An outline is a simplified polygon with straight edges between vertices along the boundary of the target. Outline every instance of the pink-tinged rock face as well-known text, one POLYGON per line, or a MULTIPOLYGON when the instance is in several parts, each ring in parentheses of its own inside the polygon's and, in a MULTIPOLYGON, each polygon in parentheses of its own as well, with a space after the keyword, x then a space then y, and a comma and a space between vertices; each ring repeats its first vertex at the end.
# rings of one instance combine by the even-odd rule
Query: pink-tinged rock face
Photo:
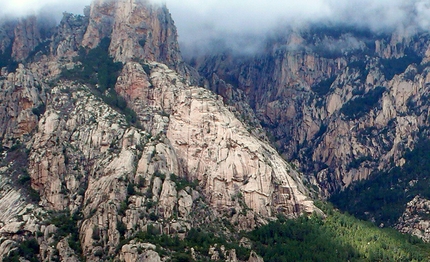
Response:
POLYGON ((12 57, 17 61, 22 61, 26 59, 31 51, 33 51, 37 45, 41 42, 41 38, 36 17, 28 17, 30 18, 23 19, 18 23, 14 30, 14 40, 12 50, 12 57))
POLYGON ((185 70, 180 67, 181 58, 177 38, 177 33, 172 19, 167 9, 159 5, 154 5, 150 4, 146 1, 131 1, 121 0, 119 1, 94 1, 92 4, 89 19, 89 24, 83 38, 82 44, 86 47, 93 48, 105 37, 111 38, 111 43, 109 48, 109 52, 116 61, 126 62, 133 59, 137 60, 160 61, 180 71, 185 70))
MULTIPOLYGON (((51 259, 56 250, 62 256, 76 260, 77 254, 70 248, 67 236, 52 237, 60 231, 54 224, 45 225, 36 219, 48 219, 53 214, 67 210, 66 215, 78 214, 77 234, 85 257, 93 261, 101 252, 126 260, 143 259, 161 260, 152 246, 130 243, 118 248, 123 239, 131 238, 136 233, 151 230, 158 233, 183 235, 193 227, 221 220, 224 215, 240 230, 250 230, 266 219, 280 213, 293 217, 316 210, 303 185, 300 175, 287 164, 272 147, 252 134, 245 125, 232 113, 219 96, 206 89, 190 85, 186 78, 193 72, 183 65, 176 39, 176 30, 166 8, 152 5, 144 1, 94 1, 86 17, 67 14, 52 36, 48 54, 38 54, 34 62, 21 64, 14 74, 3 68, 0 83, 0 129, 4 144, 11 147, 13 139, 22 138, 24 151, 28 156, 28 164, 25 168, 30 190, 36 190, 40 196, 40 202, 29 204, 18 190, 11 190, 7 198, 1 198, 0 210, 13 205, 13 210, 1 218, 15 222, 22 213, 22 228, 40 236, 42 261, 51 259), (109 54, 117 61, 123 62, 124 66, 115 86, 116 93, 127 101, 128 110, 134 109, 140 121, 134 125, 126 121, 127 110, 105 103, 103 94, 99 94, 91 84, 61 78, 61 71, 80 66, 76 59, 80 47, 95 48, 105 36, 110 38, 109 54), (140 253, 136 253, 136 248, 145 249, 140 253)), ((28 21, 15 26, 14 56, 24 61, 38 40, 38 34, 28 21)), ((0 177, 14 172, 7 166, 0 169, 0 177)), ((274 119, 278 112, 275 103, 272 108, 274 119)), ((259 261, 259 257, 254 253, 250 258, 259 261)), ((17 224, 4 225, 2 220, 0 226, 16 226, 17 224)), ((231 257, 235 258, 234 251, 230 250, 231 257)), ((289 117, 296 111, 292 108, 289 117)))
MULTIPOLYGON (((162 113, 170 116, 165 125, 165 131, 177 158, 190 181, 196 180, 205 185, 205 191, 212 206, 221 210, 237 207, 237 196, 242 195, 247 206, 263 216, 273 216, 278 208, 293 216, 302 212, 312 212, 313 208, 312 203, 306 200, 305 190, 296 173, 279 157, 274 149, 260 141, 248 132, 243 124, 228 110, 217 96, 205 89, 186 85, 181 78, 163 65, 151 64, 151 72, 149 77, 140 64, 127 62, 116 86, 116 90, 128 99, 127 103, 139 113, 144 126, 148 117, 141 108, 152 108, 150 115, 162 113), (277 193, 283 187, 286 194, 277 193)), ((157 122, 155 116, 152 121, 157 122)))
POLYGON ((41 94, 42 84, 36 79, 32 72, 23 68, 18 68, 16 72, 9 74, 0 81, 0 86, 3 86, 0 90, 0 95, 2 98, 2 102, 0 106, 4 110, 0 110, 0 134, 1 134, 5 144, 9 144, 8 140, 14 138, 22 138, 23 136, 31 134, 37 126, 38 116, 34 114, 34 109, 43 104, 44 94, 41 94))

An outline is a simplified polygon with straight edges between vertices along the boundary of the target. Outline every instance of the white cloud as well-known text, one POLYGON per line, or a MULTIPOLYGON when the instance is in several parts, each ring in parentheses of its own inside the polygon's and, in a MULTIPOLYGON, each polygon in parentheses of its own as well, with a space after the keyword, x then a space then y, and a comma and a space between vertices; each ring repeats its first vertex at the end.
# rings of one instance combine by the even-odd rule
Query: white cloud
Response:
POLYGON ((42 12, 50 15, 57 20, 61 18, 64 11, 75 13, 82 13, 85 6, 90 4, 91 0, 29 0, 0 0, 0 16, 18 17, 23 16, 35 14, 42 12))
POLYGON ((183 46, 192 46, 193 51, 199 46, 203 51, 214 47, 209 42, 222 42, 233 49, 248 50, 258 48, 264 35, 285 25, 297 27, 310 22, 317 23, 330 22, 336 24, 343 24, 368 28, 374 31, 385 31, 394 29, 413 30, 430 30, 430 0, 300 0, 270 0, 265 1, 257 0, 190 0, 186 1, 172 0, 157 0, 166 3, 172 14, 178 28, 179 36, 183 46))
MULTIPOLYGON (((151 0, 160 3, 166 3, 178 28, 181 43, 185 46, 200 46, 202 50, 208 50, 220 45, 224 45, 247 51, 251 51, 258 47, 265 34, 282 25, 300 26, 309 22, 319 23, 324 22, 340 23, 365 27, 378 31, 402 27, 406 29, 413 27, 423 30, 430 30, 430 0, 288 0, 151 0)), ((76 13, 82 13, 83 6, 91 4, 89 0, 0 0, 0 15, 22 15, 30 13, 36 13, 42 10, 46 11, 57 20, 61 17, 61 12, 66 11, 76 13)))

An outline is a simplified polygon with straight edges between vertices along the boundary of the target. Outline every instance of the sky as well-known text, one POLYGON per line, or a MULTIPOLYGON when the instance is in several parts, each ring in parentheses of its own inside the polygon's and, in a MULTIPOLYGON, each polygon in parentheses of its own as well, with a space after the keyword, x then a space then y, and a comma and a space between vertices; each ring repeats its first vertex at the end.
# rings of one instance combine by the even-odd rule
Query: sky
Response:
MULTIPOLYGON (((274 32, 284 25, 299 27, 312 22, 316 23, 325 22, 339 23, 369 28, 375 31, 391 30, 395 28, 402 28, 406 30, 430 30, 430 0, 292 0, 151 0, 160 3, 165 3, 169 9, 177 26, 181 45, 187 47, 194 46, 203 50, 218 46, 226 45, 243 52, 252 51, 264 36, 268 33, 274 32)), ((75 13, 82 13, 83 7, 90 4, 91 0, 0 0, 0 16, 21 15, 40 12, 48 13, 59 20, 63 11, 75 13)))
POLYGON ((84 7, 89 4, 92 0, 0 0, 0 16, 24 16, 30 14, 36 14, 40 12, 49 12, 57 20, 61 18, 63 12, 66 11, 73 13, 82 13, 84 7))

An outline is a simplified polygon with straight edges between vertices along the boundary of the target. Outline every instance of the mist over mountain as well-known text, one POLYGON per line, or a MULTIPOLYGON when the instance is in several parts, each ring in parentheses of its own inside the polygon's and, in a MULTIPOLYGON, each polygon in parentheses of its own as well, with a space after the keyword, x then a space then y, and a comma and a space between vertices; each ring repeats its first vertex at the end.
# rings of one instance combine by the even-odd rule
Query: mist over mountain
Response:
POLYGON ((362 29, 368 29, 376 33, 398 31, 404 34, 413 34, 419 31, 428 30, 429 24, 430 2, 425 0, 407 1, 402 0, 388 1, 384 0, 380 1, 343 1, 323 0, 289 1, 276 0, 268 2, 239 0, 234 2, 221 0, 199 1, 180 1, 167 0, 166 3, 174 18, 179 34, 179 41, 185 54, 207 53, 227 49, 244 54, 252 53, 261 49, 267 36, 282 34, 288 29, 305 29, 311 24, 356 27, 362 29))
POLYGON ((43 0, 41 1, 33 0, 11 1, 1 0, 0 3, 1 8, 0 13, 0 17, 21 17, 31 15, 41 15, 48 16, 54 19, 58 22, 62 17, 62 13, 67 11, 68 12, 76 14, 83 14, 83 7, 90 4, 92 2, 89 0, 63 1, 53 0, 43 0))
POLYGON ((301 1, 253 1, 93 0, 62 3, 56 0, 0 2, 0 148, 0 261, 244 261, 430 261, 430 237, 430 73, 429 1, 301 1))
MULTIPOLYGON (((194 0, 183 1, 171 0, 151 0, 155 3, 166 4, 175 20, 183 53, 187 56, 204 53, 212 53, 228 49, 243 54, 253 53, 261 49, 267 36, 284 32, 287 28, 300 29, 305 28, 311 24, 324 24, 332 26, 352 26, 377 32, 391 32, 395 30, 399 31, 403 34, 413 34, 419 31, 427 31, 430 27, 430 0, 418 0, 408 1, 402 0, 360 1, 356 0, 350 1, 318 0, 294 1, 274 0, 269 2, 253 0, 239 0, 235 1, 219 0, 198 1, 194 0)), ((57 20, 61 18, 62 12, 82 13, 82 6, 91 4, 89 0, 81 0, 70 2, 55 0, 47 0, 41 1, 28 0, 24 1, 2 1, 0 15, 19 16, 37 13, 45 13, 57 20)))

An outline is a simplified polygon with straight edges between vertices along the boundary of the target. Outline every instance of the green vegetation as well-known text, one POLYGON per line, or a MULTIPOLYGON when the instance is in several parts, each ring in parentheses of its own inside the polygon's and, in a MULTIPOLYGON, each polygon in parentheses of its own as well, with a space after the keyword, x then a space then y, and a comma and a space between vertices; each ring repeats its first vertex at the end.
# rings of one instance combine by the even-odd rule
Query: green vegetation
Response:
POLYGON ((387 80, 391 79, 397 74, 403 73, 407 68, 409 65, 414 64, 420 64, 422 58, 414 52, 409 50, 406 50, 404 56, 399 58, 382 59, 380 60, 382 67, 382 72, 385 76, 387 80))
POLYGON ((151 225, 148 225, 147 233, 140 231, 132 238, 122 241, 121 246, 134 239, 138 242, 148 242, 157 245, 157 252, 163 255, 168 255, 172 256, 172 261, 192 261, 190 260, 182 260, 190 257, 190 249, 193 248, 199 255, 208 256, 209 247, 217 245, 218 250, 222 244, 228 250, 235 249, 238 259, 243 260, 247 260, 250 254, 250 250, 230 241, 227 241, 225 236, 221 235, 218 236, 211 232, 206 232, 200 229, 193 228, 187 233, 186 238, 182 240, 176 235, 169 236, 165 234, 161 234, 157 228, 151 225), (172 254, 167 254, 169 250, 172 254))
POLYGON ((40 196, 39 192, 32 188, 31 185, 31 178, 27 170, 28 169, 22 168, 21 170, 22 174, 20 174, 18 178, 18 182, 23 189, 27 192, 28 198, 28 200, 33 201, 31 202, 38 203, 40 200, 40 196))
POLYGON ((108 49, 111 41, 109 38, 103 38, 96 48, 88 50, 82 47, 79 49, 79 55, 76 60, 81 64, 70 70, 62 70, 62 77, 68 79, 95 86, 98 88, 93 90, 95 94, 101 97, 103 101, 112 107, 117 109, 124 114, 128 123, 137 124, 137 114, 127 106, 126 100, 117 94, 114 88, 118 77, 123 65, 119 62, 114 62, 112 57, 110 57, 108 49))
POLYGON ((44 103, 42 103, 36 107, 32 109, 32 113, 39 117, 41 116, 39 115, 43 115, 46 109, 46 107, 44 103))
POLYGON ((323 25, 312 25, 307 32, 302 33, 303 38, 312 43, 315 43, 314 51, 320 56, 329 59, 335 59, 344 55, 350 56, 355 55, 363 59, 365 55, 373 55, 375 51, 375 42, 371 40, 377 37, 384 37, 381 35, 375 35, 375 33, 366 28, 359 28, 346 25, 339 25, 328 23, 323 25), (347 39, 351 38, 353 37, 360 41, 362 41, 366 44, 366 48, 356 48, 349 44, 347 39), (330 42, 334 42, 334 46, 330 46, 330 42))
POLYGON ((118 62, 116 64, 109 55, 108 49, 110 44, 110 38, 103 38, 97 47, 89 50, 81 47, 79 51, 79 55, 76 60, 82 64, 70 70, 63 70, 62 75, 64 78, 81 82, 93 85, 97 84, 100 92, 103 93, 109 89, 113 89, 120 71, 122 68, 122 64, 118 62))
MULTIPOLYGON (((29 152, 25 145, 21 143, 19 139, 15 139, 11 147, 7 149, 8 153, 6 157, 0 164, 0 166, 4 166, 9 163, 13 163, 11 169, 16 171, 13 172, 11 177, 14 182, 14 185, 19 188, 22 189, 22 193, 26 196, 28 201, 30 201, 37 204, 40 200, 40 196, 38 191, 34 190, 31 186, 31 177, 27 170, 28 164, 28 156, 29 152)), ((6 148, 1 148, 0 151, 6 150, 6 148)))
POLYGON ((374 224, 360 220, 350 215, 341 213, 328 204, 320 204, 320 208, 326 213, 326 218, 314 215, 308 217, 304 216, 294 220, 290 220, 280 216, 279 220, 271 222, 248 233, 243 232, 233 236, 228 237, 219 232, 213 232, 199 228, 192 228, 182 240, 176 235, 169 236, 161 233, 157 227, 149 225, 146 232, 138 232, 132 237, 121 242, 121 246, 132 241, 154 243, 157 247, 157 252, 164 256, 168 255, 175 261, 186 261, 190 256, 190 248, 194 249, 198 255, 198 261, 208 260, 210 246, 220 248, 223 244, 227 250, 235 249, 239 260, 248 260, 250 249, 254 250, 267 261, 428 261, 430 257, 430 245, 424 243, 416 237, 402 234, 390 228, 378 228, 374 224), (247 248, 238 245, 238 239, 245 237, 251 240, 252 245, 251 249, 247 248))
POLYGON ((369 91, 365 94, 356 98, 352 99, 343 105, 343 106, 340 110, 341 113, 347 117, 347 119, 353 120, 358 119, 366 114, 372 110, 376 106, 378 102, 382 97, 383 93, 386 91, 386 87, 379 86, 369 91))
POLYGON ((20 259, 25 259, 25 261, 35 262, 39 261, 38 256, 40 247, 39 246, 38 242, 33 238, 29 239, 22 242, 21 242, 16 251, 11 252, 9 256, 4 258, 3 261, 6 262, 16 262, 23 261, 20 259))
POLYGON ((142 64, 142 66, 145 72, 148 76, 150 76, 151 70, 150 66, 147 64, 142 64))
POLYGON ((371 175, 370 179, 360 182, 354 184, 345 190, 332 196, 330 200, 339 208, 363 219, 374 219, 377 224, 393 225, 404 212, 407 203, 417 195, 430 199, 430 181, 429 177, 430 163, 430 140, 426 139, 421 139, 417 144, 415 149, 406 153, 404 157, 406 161, 405 165, 401 167, 395 167, 387 171, 375 173, 371 175), (412 181, 417 181, 417 183, 409 183, 412 181))
POLYGON ((359 75, 358 80, 362 83, 364 83, 370 70, 366 69, 366 60, 363 58, 348 63, 348 67, 351 69, 359 71, 359 75))
POLYGON ((327 216, 326 220, 316 216, 302 217, 296 220, 280 220, 261 227, 250 233, 250 238, 254 243, 253 249, 267 261, 428 261, 430 257, 430 246, 424 243, 417 238, 401 234, 393 229, 381 229, 368 222, 361 221, 349 215, 340 213, 328 205, 323 208, 327 216))
POLYGON ((364 156, 361 156, 357 158, 352 160, 348 167, 350 168, 348 169, 354 169, 359 168, 362 163, 367 161, 371 161, 374 159, 370 156, 366 156, 368 155, 364 156))
POLYGON ((170 177, 171 181, 175 182, 177 191, 179 191, 186 188, 187 187, 193 188, 195 189, 198 185, 198 180, 196 180, 192 182, 188 181, 186 178, 182 178, 175 175, 176 174, 171 174, 170 177))
POLYGON ((50 52, 49 45, 50 47, 51 42, 52 41, 48 40, 37 45, 34 49, 34 50, 29 53, 28 58, 32 58, 33 57, 40 52, 44 55, 48 55, 50 52))
POLYGON ((12 44, 10 44, 0 56, 0 68, 5 67, 6 67, 8 72, 15 72, 15 71, 18 67, 18 63, 12 59, 12 44))
POLYGON ((325 96, 330 90, 331 85, 332 85, 336 78, 336 76, 334 76, 323 80, 311 87, 311 90, 314 92, 319 96, 325 96))
POLYGON ((365 28, 361 28, 353 26, 347 25, 336 25, 327 23, 325 24, 313 24, 310 28, 308 32, 303 32, 303 37, 309 38, 310 37, 319 37, 317 38, 331 37, 337 39, 346 34, 351 35, 358 38, 374 38, 375 34, 372 30, 365 28))
POLYGON ((77 222, 82 219, 81 213, 77 212, 72 215, 67 211, 62 212, 52 213, 50 219, 45 223, 54 225, 58 228, 55 236, 57 240, 61 240, 63 238, 68 237, 68 243, 71 248, 75 251, 77 255, 82 255, 82 249, 79 238, 79 229, 77 225, 77 222))

